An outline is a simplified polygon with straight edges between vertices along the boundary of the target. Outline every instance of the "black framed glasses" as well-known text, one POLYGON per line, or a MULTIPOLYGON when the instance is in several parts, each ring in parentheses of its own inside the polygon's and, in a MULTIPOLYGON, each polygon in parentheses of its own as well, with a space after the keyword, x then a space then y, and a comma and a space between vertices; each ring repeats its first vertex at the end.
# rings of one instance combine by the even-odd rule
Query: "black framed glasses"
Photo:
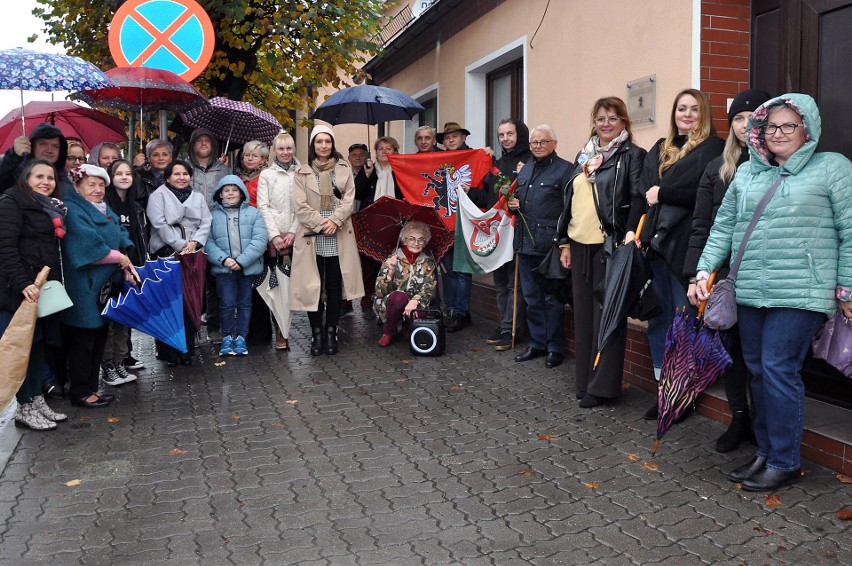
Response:
POLYGON ((554 141, 555 140, 536 140, 530 142, 530 146, 535 147, 545 146, 550 143, 554 141))
POLYGON ((786 123, 784 124, 767 124, 764 128, 765 133, 769 135, 773 135, 780 130, 783 134, 788 135, 793 134, 797 128, 805 126, 801 123, 796 124, 792 123, 786 123))

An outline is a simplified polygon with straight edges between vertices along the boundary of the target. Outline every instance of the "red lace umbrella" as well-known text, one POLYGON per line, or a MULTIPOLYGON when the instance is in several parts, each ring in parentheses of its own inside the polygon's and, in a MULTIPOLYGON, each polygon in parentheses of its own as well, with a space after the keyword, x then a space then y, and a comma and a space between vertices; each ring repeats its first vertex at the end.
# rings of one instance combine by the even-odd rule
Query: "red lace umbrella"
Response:
POLYGON ((356 239, 359 252, 381 263, 400 246, 399 235, 404 224, 414 220, 423 222, 430 228, 431 239, 426 249, 432 253, 436 261, 440 261, 454 243, 453 234, 449 231, 435 208, 414 204, 388 196, 384 196, 352 216, 356 239))
MULTIPOLYGON (((32 101, 24 106, 23 115, 26 119, 26 135, 30 135, 33 129, 41 123, 49 123, 59 128, 65 138, 79 138, 89 149, 98 143, 107 142, 119 143, 127 140, 124 121, 114 116, 67 101, 32 101)), ((20 125, 22 112, 20 108, 15 108, 0 120, 0 150, 4 150, 12 145, 16 137, 21 135, 20 125)))

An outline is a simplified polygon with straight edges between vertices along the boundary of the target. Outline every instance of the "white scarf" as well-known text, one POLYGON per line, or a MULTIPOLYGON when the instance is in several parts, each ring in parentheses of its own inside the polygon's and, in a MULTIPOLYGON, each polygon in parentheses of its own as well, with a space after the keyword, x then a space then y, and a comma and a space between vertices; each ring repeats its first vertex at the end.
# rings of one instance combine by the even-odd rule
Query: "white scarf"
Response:
POLYGON ((374 200, 378 200, 380 197, 385 196, 395 197, 395 190, 392 172, 390 165, 389 164, 385 170, 379 162, 376 162, 375 167, 378 178, 375 191, 374 200))

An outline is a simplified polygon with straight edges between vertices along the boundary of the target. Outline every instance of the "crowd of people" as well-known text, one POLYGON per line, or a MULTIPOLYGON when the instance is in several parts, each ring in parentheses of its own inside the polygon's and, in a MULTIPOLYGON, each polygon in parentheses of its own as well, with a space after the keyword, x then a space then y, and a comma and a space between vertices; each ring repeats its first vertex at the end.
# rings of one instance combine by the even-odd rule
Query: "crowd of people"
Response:
MULTIPOLYGON (((812 336, 836 309, 852 317, 852 164, 842 155, 815 152, 820 133, 820 115, 810 96, 792 93, 777 97, 752 89, 740 93, 729 106, 727 142, 716 135, 709 97, 701 91, 686 88, 673 101, 667 134, 646 150, 636 144, 627 107, 619 97, 602 97, 591 106, 589 139, 564 141, 574 154, 571 162, 557 153, 557 131, 545 123, 532 128, 512 117, 497 124, 500 157, 486 147, 500 176, 516 183, 506 210, 519 219, 514 242, 515 259, 493 272, 499 324, 486 341, 498 352, 513 349, 513 326, 524 319, 529 341, 513 360, 524 364, 542 356, 547 370, 564 363, 564 304, 532 274, 554 248, 564 269, 570 269, 575 349, 575 393, 581 409, 612 403, 621 393, 628 319, 620 321, 600 363, 595 366, 602 307, 601 289, 612 252, 620 245, 640 245, 649 261, 660 314, 648 321, 648 342, 657 379, 662 371, 667 335, 677 309, 692 312, 713 292, 706 283, 714 270, 721 279, 757 209, 759 221, 744 250, 736 284, 739 327, 730 330, 733 364, 723 378, 734 420, 715 445, 718 452, 732 451, 747 439, 757 444, 754 458, 729 476, 750 490, 774 490, 799 480, 804 393, 800 373, 812 336), (762 212, 757 205, 770 186, 781 187, 762 212)), ((208 338, 223 356, 246 356, 251 343, 289 350, 289 320, 278 320, 253 290, 265 272, 285 267, 291 279, 284 310, 308 312, 312 357, 339 353, 338 323, 357 299, 364 317, 382 326, 378 346, 389 347, 418 309, 445 308, 448 333, 460 332, 470 324, 471 274, 454 270, 452 251, 437 259, 429 252, 430 227, 417 221, 402 227, 397 249, 381 263, 358 252, 351 215, 384 196, 404 198, 388 156, 399 153, 400 145, 392 136, 350 146, 343 157, 331 126, 317 120, 309 133, 306 163, 298 163, 293 137, 281 132, 269 144, 255 140, 244 144, 232 171, 209 130, 194 130, 183 160, 168 140, 154 140, 129 164, 116 144, 102 143, 88 150, 46 123, 14 141, 0 163, 0 331, 4 331, 21 301, 38 301, 35 276, 44 265, 51 267, 49 279, 63 282, 74 306, 38 320, 26 379, 19 392, 15 424, 37 431, 52 430, 68 416, 51 410, 44 398, 68 398, 74 407, 103 408, 115 399, 102 385, 118 386, 138 379, 131 371, 145 366, 133 356, 131 330, 100 315, 106 299, 126 282, 139 283, 137 270, 147 259, 205 252, 207 260, 205 311, 208 338)), ((449 121, 440 132, 426 125, 416 130, 413 140, 418 152, 467 150, 468 129, 449 121)), ((192 364, 197 331, 185 308, 186 352, 157 341, 157 357, 170 367, 192 364)), ((496 171, 478 187, 463 187, 476 205, 486 209, 498 202, 496 171)), ((648 420, 658 418, 657 402, 645 413, 648 420)))

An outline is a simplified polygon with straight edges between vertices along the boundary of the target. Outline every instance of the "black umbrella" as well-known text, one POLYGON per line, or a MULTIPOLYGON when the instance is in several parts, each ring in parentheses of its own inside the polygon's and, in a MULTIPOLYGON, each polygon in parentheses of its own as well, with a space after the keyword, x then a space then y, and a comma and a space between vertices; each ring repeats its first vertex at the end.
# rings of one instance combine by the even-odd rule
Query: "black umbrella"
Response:
POLYGON ((344 89, 333 94, 328 98, 316 109, 311 118, 323 120, 333 125, 348 123, 357 123, 369 125, 374 125, 385 122, 399 120, 409 120, 425 109, 421 104, 406 94, 395 89, 373 85, 359 85, 344 89))
POLYGON ((334 125, 345 123, 378 124, 384 122, 398 120, 409 120, 424 110, 424 107, 411 97, 400 91, 390 88, 371 85, 360 85, 341 90, 333 94, 320 105, 312 115, 312 119, 320 119, 334 125))
MULTIPOLYGON (((598 351, 594 366, 596 368, 603 350, 616 331, 620 328, 624 321, 633 311, 641 296, 650 289, 648 285, 652 277, 651 270, 644 253, 636 243, 629 242, 617 247, 607 259, 606 271, 604 279, 604 294, 598 340, 598 351)), ((635 233, 640 234, 646 216, 643 216, 635 233)))

